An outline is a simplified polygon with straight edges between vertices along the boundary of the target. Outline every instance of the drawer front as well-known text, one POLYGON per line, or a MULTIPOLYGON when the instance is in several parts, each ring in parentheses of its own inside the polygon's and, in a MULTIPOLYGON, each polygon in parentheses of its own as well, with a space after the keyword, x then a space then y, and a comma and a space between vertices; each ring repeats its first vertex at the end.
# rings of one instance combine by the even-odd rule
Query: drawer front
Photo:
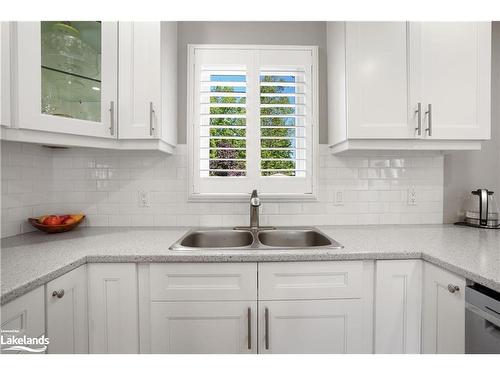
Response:
POLYGON ((214 301, 221 300, 257 300, 257 263, 246 263, 242 264, 230 263, 219 264, 213 263, 172 263, 168 264, 150 264, 150 279, 151 301, 197 301, 210 300, 214 301))
POLYGON ((340 261, 338 262, 294 262, 272 263, 259 263, 259 300, 309 299, 362 298, 363 261, 340 261))

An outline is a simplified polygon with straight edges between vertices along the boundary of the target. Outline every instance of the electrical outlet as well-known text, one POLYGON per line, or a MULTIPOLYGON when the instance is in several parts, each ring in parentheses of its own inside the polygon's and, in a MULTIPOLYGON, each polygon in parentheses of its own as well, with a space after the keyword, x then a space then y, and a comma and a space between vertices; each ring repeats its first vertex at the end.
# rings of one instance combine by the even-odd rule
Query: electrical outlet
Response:
POLYGON ((415 189, 416 188, 411 187, 410 189, 409 187, 407 194, 408 192, 407 199, 407 204, 411 206, 416 206, 417 204, 417 193, 415 189))
POLYGON ((150 201, 149 192, 145 191, 139 191, 138 193, 138 197, 139 207, 150 207, 150 201))
POLYGON ((344 191, 340 190, 336 190, 335 192, 334 190, 334 205, 339 206, 343 206, 344 204, 344 191))

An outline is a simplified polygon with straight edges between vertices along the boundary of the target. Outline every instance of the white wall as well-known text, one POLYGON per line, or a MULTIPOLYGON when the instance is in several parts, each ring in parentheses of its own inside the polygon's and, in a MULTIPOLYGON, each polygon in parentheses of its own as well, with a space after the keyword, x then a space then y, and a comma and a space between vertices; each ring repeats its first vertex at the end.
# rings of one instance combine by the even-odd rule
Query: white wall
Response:
POLYGON ((29 231, 34 229, 27 223, 27 218, 44 214, 52 209, 50 204, 53 178, 52 159, 52 150, 36 145, 1 141, 1 236, 4 237, 29 231))
MULTIPOLYGON (((49 150, 42 147, 3 142, 2 161, 7 158, 2 170, 2 195, 2 237, 8 236, 32 230, 25 222, 28 216, 52 213, 72 213, 83 212, 88 215, 87 226, 221 226, 248 225, 248 203, 187 203, 187 150, 185 145, 179 146, 175 157, 155 152, 134 152, 88 149, 49 150), (139 207, 138 193, 142 189, 150 194, 151 206, 146 208, 139 207)), ((310 225, 436 223, 442 223, 443 171, 443 157, 439 155, 419 154, 367 155, 338 158, 331 155, 326 145, 321 145, 319 164, 319 198, 317 202, 274 203, 263 201, 261 223, 265 225, 310 225), (411 185, 417 189, 418 206, 407 206, 407 190, 411 185), (344 205, 340 206, 334 204, 335 189, 344 191, 344 205)))
POLYGON ((326 80, 326 22, 302 22, 178 22, 178 143, 186 144, 186 86, 187 44, 240 44, 293 45, 319 45, 319 68, 320 80, 319 95, 320 99, 319 106, 319 137, 320 143, 328 143, 327 128, 327 103, 326 80))
POLYGON ((500 199, 500 22, 493 22, 492 53, 492 124, 491 140, 483 143, 481 151, 459 152, 454 152, 445 156, 444 163, 444 222, 457 222, 464 201, 471 191, 480 188, 487 188, 494 191, 498 199, 500 199))

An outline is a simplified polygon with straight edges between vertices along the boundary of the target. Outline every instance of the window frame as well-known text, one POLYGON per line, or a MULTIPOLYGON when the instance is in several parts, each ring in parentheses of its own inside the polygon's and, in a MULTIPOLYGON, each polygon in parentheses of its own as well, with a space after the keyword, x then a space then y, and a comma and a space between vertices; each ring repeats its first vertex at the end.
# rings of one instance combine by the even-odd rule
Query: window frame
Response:
POLYGON ((215 202, 219 201, 232 202, 246 202, 252 189, 247 192, 228 193, 200 192, 195 192, 195 177, 194 173, 198 171, 194 163, 199 162, 196 158, 197 153, 194 147, 195 141, 194 137, 197 133, 195 127, 197 109, 196 84, 197 71, 196 73, 195 55, 196 51, 201 50, 253 51, 259 50, 286 51, 306 51, 311 53, 311 88, 310 92, 311 126, 310 152, 311 158, 311 193, 272 193, 258 192, 269 201, 284 201, 304 201, 317 200, 318 174, 319 124, 319 79, 318 46, 286 45, 248 45, 188 44, 187 73, 187 134, 188 156, 188 201, 196 201, 215 202))

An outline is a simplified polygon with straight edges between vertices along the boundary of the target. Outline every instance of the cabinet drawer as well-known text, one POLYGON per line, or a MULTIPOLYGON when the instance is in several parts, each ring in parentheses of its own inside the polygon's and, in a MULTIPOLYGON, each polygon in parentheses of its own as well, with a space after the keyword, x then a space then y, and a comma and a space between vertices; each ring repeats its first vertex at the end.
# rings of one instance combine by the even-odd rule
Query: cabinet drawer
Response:
POLYGON ((25 336, 33 338, 39 337, 45 333, 45 320, 44 297, 44 287, 42 286, 30 292, 1 307, 1 330, 16 330, 15 336, 25 336))
POLYGON ((339 262, 304 262, 282 263, 259 263, 259 300, 307 299, 357 298, 362 298, 363 261, 341 261, 339 262))
POLYGON ((196 263, 192 264, 176 263, 169 264, 151 264, 150 271, 151 300, 156 301, 172 301, 231 300, 255 300, 257 296, 257 265, 253 263, 236 264, 232 263, 217 264, 213 263, 196 263))

